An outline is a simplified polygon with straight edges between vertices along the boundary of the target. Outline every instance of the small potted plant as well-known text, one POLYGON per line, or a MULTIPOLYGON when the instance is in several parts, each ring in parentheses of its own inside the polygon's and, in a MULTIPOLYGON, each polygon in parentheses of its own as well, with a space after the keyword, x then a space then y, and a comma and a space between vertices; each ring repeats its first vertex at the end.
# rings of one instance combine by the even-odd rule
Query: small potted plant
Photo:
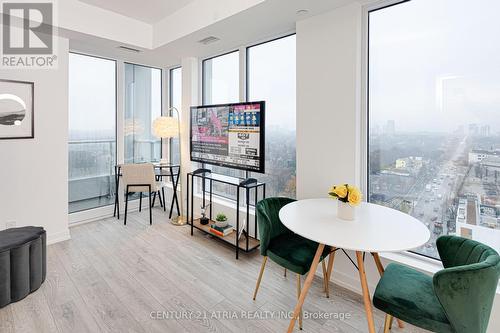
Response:
POLYGON ((228 224, 226 215, 223 213, 218 213, 216 217, 216 226, 222 228, 226 227, 228 224))
POLYGON ((360 190, 356 187, 352 185, 346 184, 341 184, 332 187, 329 192, 329 196, 338 200, 338 205, 337 216, 342 219, 347 220, 355 220, 355 207, 361 203, 362 199, 362 194, 360 190))

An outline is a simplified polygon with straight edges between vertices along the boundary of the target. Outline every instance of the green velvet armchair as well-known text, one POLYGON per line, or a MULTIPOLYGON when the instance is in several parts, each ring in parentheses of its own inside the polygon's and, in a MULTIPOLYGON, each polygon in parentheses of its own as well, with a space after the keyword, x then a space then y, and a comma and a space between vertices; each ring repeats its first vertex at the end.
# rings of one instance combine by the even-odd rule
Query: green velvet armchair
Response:
POLYGON ((392 263, 388 265, 383 276, 376 288, 373 300, 374 306, 386 313, 384 332, 389 332, 393 316, 419 327, 435 332, 478 333, 486 332, 500 273, 500 257, 495 250, 479 242, 455 236, 442 236, 437 241, 437 247, 444 269, 438 272, 432 277, 404 266, 392 263))
MULTIPOLYGON (((258 228, 260 239, 260 252, 263 257, 263 260, 254 292, 253 299, 256 299, 257 294, 265 267, 268 258, 284 268, 285 268, 285 277, 287 269, 293 272, 297 273, 297 298, 300 296, 301 288, 300 276, 308 272, 317 250, 319 244, 295 234, 284 226, 279 219, 279 210, 285 205, 294 201, 293 199, 278 197, 264 199, 258 202, 256 207, 258 220, 258 228)), ((328 277, 323 259, 328 256, 330 249, 325 247, 321 260, 322 264, 324 280, 324 289, 328 298, 328 277)), ((302 329, 302 314, 299 317, 299 328, 302 329)))

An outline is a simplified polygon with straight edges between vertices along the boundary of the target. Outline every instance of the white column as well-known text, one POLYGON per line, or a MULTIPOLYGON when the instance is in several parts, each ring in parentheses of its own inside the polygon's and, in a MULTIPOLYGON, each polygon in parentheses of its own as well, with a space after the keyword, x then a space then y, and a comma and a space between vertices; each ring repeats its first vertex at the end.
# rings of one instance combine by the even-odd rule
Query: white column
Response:
POLYGON ((116 139, 117 161, 118 164, 124 162, 124 134, 125 100, 125 90, 126 92, 124 73, 124 61, 116 61, 116 114, 116 139))
MULTIPOLYGON (((162 90, 161 94, 162 98, 162 116, 169 116, 168 111, 171 104, 170 97, 170 69, 162 69, 162 90)), ((162 139, 162 144, 161 148, 162 154, 162 159, 167 158, 170 154, 170 144, 169 146, 170 139, 162 139)))
MULTIPOLYGON (((125 104, 125 94, 126 90, 125 83, 125 66, 123 61, 116 60, 116 65, 116 153, 116 163, 119 164, 124 163, 124 142, 125 104)), ((123 186, 123 181, 120 181, 120 185, 117 191, 118 200, 120 208, 120 213, 122 218, 124 212, 124 199, 123 195, 124 191, 123 186)))
POLYGON ((302 199, 320 197, 325 195, 329 186, 338 183, 350 183, 359 185, 360 155, 360 111, 361 26, 362 8, 360 4, 355 3, 297 22, 296 28, 297 52, 296 75, 297 116, 296 120, 297 188, 297 198, 302 199))
POLYGON ((199 62, 198 58, 190 57, 181 59, 182 73, 182 106, 180 111, 181 123, 180 135, 181 137, 180 143, 181 159, 181 177, 179 193, 179 198, 182 198, 183 215, 186 214, 187 201, 186 192, 186 174, 192 171, 192 164, 190 160, 190 107, 199 105, 199 89, 200 85, 199 78, 199 62))

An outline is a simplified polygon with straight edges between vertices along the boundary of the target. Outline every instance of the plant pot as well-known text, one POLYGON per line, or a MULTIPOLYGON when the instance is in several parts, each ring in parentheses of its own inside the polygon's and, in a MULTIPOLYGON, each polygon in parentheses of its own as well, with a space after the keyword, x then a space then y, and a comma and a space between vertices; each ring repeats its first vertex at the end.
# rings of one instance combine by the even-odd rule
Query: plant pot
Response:
POLYGON ((216 223, 215 223, 217 227, 222 228, 226 227, 228 224, 227 220, 225 221, 216 221, 216 223))
POLYGON ((355 219, 355 207, 352 206, 348 203, 338 200, 338 206, 337 215, 340 219, 347 220, 351 221, 355 219))

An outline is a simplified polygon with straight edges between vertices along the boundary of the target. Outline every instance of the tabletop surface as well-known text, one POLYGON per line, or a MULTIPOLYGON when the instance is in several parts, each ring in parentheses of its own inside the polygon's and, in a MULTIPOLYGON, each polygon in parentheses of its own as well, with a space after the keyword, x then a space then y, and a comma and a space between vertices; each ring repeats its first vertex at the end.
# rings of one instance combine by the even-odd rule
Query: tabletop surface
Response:
POLYGON ((309 199, 296 201, 286 205, 279 212, 280 219, 285 226, 293 232, 316 242, 340 248, 358 251, 373 252, 396 252, 414 249, 425 244, 430 239, 430 232, 424 224, 412 216, 393 209, 378 205, 364 202, 356 207, 356 218, 352 222, 337 218, 337 204, 336 200, 325 198, 323 199, 309 199))

